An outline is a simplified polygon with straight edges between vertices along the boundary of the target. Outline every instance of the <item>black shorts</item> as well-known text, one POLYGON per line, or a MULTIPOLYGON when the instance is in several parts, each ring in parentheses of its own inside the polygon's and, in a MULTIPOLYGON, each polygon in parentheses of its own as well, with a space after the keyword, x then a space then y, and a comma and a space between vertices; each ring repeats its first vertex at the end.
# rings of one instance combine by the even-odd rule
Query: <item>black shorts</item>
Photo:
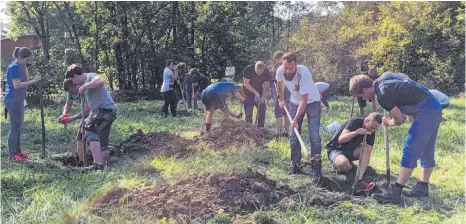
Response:
POLYGON ((214 110, 220 109, 227 106, 226 105, 226 104, 220 95, 216 93, 210 92, 203 92, 201 96, 201 99, 204 105, 206 110, 210 110, 213 106, 214 110))
POLYGON ((335 150, 327 151, 328 158, 332 163, 336 163, 335 162, 336 157, 340 155, 344 155, 349 161, 355 161, 359 159, 354 157, 353 152, 356 150, 354 149, 352 150, 335 150))

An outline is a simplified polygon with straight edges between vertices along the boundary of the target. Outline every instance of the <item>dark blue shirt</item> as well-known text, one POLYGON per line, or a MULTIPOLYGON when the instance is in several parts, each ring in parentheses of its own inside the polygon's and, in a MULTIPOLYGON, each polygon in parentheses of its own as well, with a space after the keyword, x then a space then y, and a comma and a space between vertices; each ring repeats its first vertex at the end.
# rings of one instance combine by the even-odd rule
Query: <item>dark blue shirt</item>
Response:
POLYGON ((15 89, 13 84, 13 80, 16 79, 20 79, 21 82, 25 82, 28 81, 28 76, 27 78, 25 67, 22 66, 15 61, 11 63, 10 63, 8 67, 7 66, 6 77, 6 92, 5 99, 25 100, 27 91, 27 87, 23 88, 15 89))

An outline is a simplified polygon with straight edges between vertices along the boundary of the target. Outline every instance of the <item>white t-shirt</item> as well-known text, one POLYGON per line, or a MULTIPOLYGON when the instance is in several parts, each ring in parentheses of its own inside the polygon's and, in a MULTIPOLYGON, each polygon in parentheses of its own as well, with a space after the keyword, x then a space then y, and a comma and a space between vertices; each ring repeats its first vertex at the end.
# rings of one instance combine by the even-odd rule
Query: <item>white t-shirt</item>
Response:
POLYGON ((161 87, 161 92, 165 92, 169 90, 169 86, 174 83, 174 80, 171 80, 171 75, 175 73, 169 68, 167 66, 164 70, 163 75, 163 83, 161 87))
POLYGON ((315 84, 319 92, 323 92, 328 89, 330 85, 328 83, 324 82, 316 82, 315 84))
POLYGON ((318 101, 320 101, 320 94, 312 78, 311 71, 306 67, 302 65, 297 65, 297 73, 292 81, 287 81, 284 77, 283 70, 283 66, 281 66, 277 69, 276 76, 276 81, 284 81, 286 87, 290 91, 291 95, 290 101, 294 104, 299 105, 301 95, 308 94, 308 100, 307 104, 318 101), (299 85, 299 90, 295 88, 299 85))

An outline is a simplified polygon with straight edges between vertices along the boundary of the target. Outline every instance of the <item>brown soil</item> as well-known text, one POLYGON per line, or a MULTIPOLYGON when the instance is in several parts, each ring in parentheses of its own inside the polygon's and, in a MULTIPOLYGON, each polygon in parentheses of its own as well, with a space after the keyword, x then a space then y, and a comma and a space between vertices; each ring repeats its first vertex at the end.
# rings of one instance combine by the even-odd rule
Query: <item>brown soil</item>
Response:
MULTIPOLYGON (((64 154, 57 154, 51 157, 51 159, 57 161, 61 162, 63 166, 70 166, 74 167, 78 166, 79 159, 78 156, 74 157, 71 153, 68 153, 64 154)), ((90 152, 88 152, 87 157, 87 163, 88 165, 92 165, 93 164, 93 160, 92 156, 90 152)))
POLYGON ((138 189, 128 194, 122 202, 122 194, 110 190, 109 194, 94 202, 98 208, 105 210, 112 210, 107 207, 100 206, 106 203, 107 206, 115 206, 114 200, 120 200, 120 203, 124 203, 130 213, 135 215, 144 217, 144 219, 159 219, 164 217, 189 220, 197 218, 206 220, 214 214, 221 212, 229 213, 231 215, 243 215, 280 202, 280 200, 296 193, 296 191, 281 183, 267 179, 265 176, 259 173, 250 171, 242 174, 227 174, 193 175, 187 176, 179 180, 172 184, 162 184, 152 188, 138 189))
POLYGON ((106 194, 94 200, 94 208, 90 211, 101 216, 106 217, 110 217, 111 215, 111 210, 104 209, 115 206, 119 204, 122 198, 128 191, 127 189, 118 187, 113 187, 115 188, 110 189, 106 194))
POLYGON ((184 138, 178 135, 167 132, 154 132, 145 134, 139 129, 138 132, 132 135, 126 140, 120 143, 117 154, 128 154, 132 155, 136 152, 140 152, 145 153, 149 152, 154 155, 169 156, 173 156, 177 158, 181 158, 187 156, 193 151, 191 147, 195 145, 194 141, 184 138))
POLYGON ((460 93, 456 95, 456 98, 465 98, 465 93, 464 92, 460 92, 460 93))
POLYGON ((194 139, 201 141, 208 146, 214 149, 220 149, 234 145, 242 144, 247 143, 251 143, 258 147, 262 147, 266 145, 266 140, 269 139, 269 134, 267 130, 263 128, 259 128, 249 123, 242 121, 227 120, 222 122, 220 126, 211 129, 211 131, 194 139))

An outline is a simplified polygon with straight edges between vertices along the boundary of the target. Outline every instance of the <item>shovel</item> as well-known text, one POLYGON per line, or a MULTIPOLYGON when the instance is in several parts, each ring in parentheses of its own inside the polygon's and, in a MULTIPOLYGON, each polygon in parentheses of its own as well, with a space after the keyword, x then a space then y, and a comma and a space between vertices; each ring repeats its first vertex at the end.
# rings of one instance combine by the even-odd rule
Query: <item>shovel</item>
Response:
POLYGON ((81 116, 82 114, 81 121, 81 130, 82 136, 81 140, 83 145, 84 158, 83 165, 86 167, 88 165, 86 148, 85 133, 85 124, 84 107, 85 109, 84 96, 85 98, 84 94, 81 94, 81 116))
POLYGON ((359 179, 360 175, 360 165, 362 161, 363 158, 365 145, 367 144, 367 134, 368 133, 364 134, 363 140, 362 142, 361 149, 359 157, 359 162, 358 164, 356 173, 355 178, 353 185, 353 190, 354 190, 359 179))
MULTIPOLYGON (((384 126, 384 141, 385 145, 386 169, 386 175, 387 181, 386 186, 388 187, 390 183, 390 168, 389 151, 389 136, 388 127, 386 126, 384 126)), ((385 109, 384 112, 384 116, 388 116, 388 113, 385 109)))

